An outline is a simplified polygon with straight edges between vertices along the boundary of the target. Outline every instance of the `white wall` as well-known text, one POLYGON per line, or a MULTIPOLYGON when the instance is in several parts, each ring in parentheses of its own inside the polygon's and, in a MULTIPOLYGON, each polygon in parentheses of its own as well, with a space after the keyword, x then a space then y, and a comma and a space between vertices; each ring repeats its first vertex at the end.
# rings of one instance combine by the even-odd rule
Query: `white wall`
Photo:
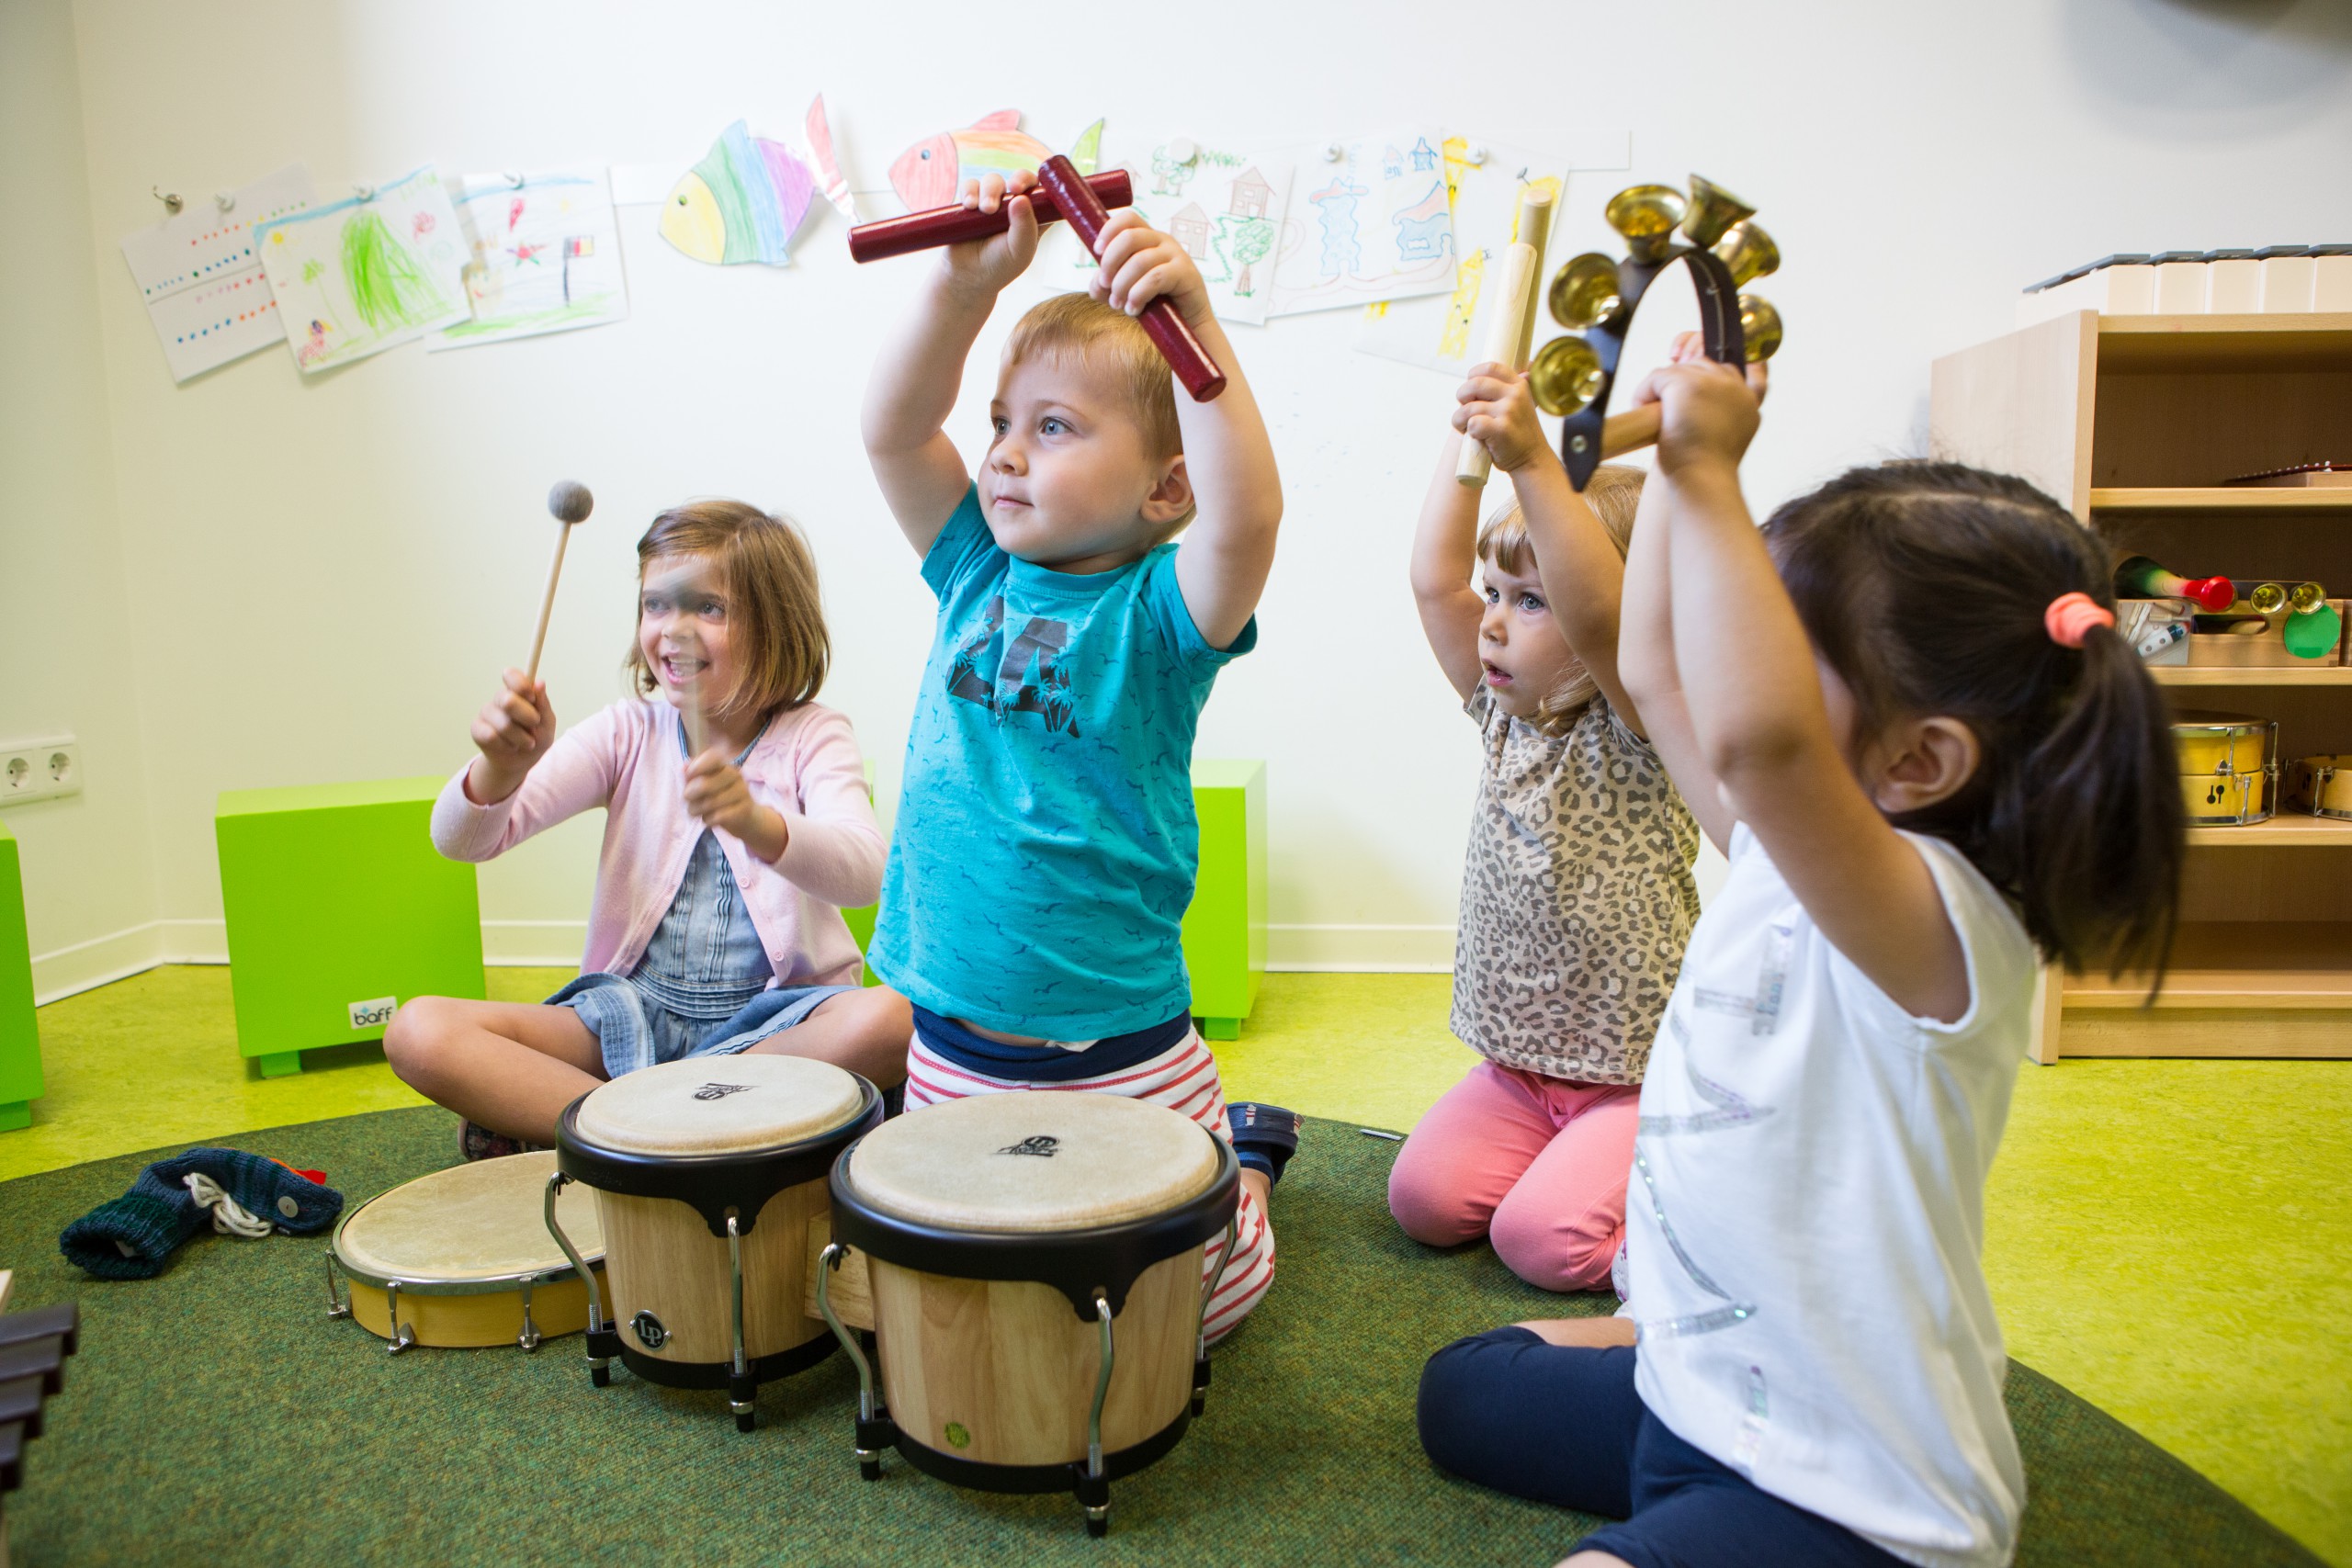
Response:
POLYGON ((143 964, 156 938, 154 871, 98 317, 105 275, 93 247, 73 18, 68 0, 10 0, 0 14, 0 207, 25 218, 0 257, 0 740, 29 740, 70 732, 79 740, 87 784, 84 795, 12 807, 6 824, 19 843, 38 991, 43 994, 143 964))
MULTIPOLYGON (((885 7, 266 0, 198 7, 86 0, 76 6, 90 243, 129 595, 97 577, 112 625, 40 720, 112 734, 128 706, 114 646, 124 609, 148 755, 155 888, 181 952, 218 946, 210 806, 219 789, 447 770, 464 756, 466 717, 526 640, 548 537, 539 497, 559 475, 592 484, 598 513, 575 545, 546 666, 561 715, 575 719, 616 693, 634 536, 659 506, 690 493, 732 493, 795 513, 810 530, 825 573, 840 671, 828 690, 893 776, 932 607, 864 472, 854 411, 876 332, 925 263, 853 268, 829 217, 789 272, 699 267, 655 238, 650 207, 623 211, 633 319, 585 333, 437 355, 412 346, 307 383, 274 351, 175 389, 114 246, 156 215, 151 185, 203 195, 301 158, 328 192, 433 161, 450 173, 580 159, 694 162, 729 118, 786 135, 820 88, 859 186, 915 138, 1012 105, 1049 141, 1103 114, 1122 131, 1315 139, 1422 115, 1481 136, 1542 141, 1566 126, 1632 128, 1634 175, 1679 180, 1694 166, 1758 203, 1789 263, 1769 285, 1791 333, 1748 479, 1759 506, 1849 463, 1921 448, 1930 358, 2007 328, 2019 285, 2107 251, 2352 238, 2352 19, 2331 0, 2000 0, 1962 9, 1848 2, 1638 6, 1501 0, 1475 26, 1388 0, 1348 8, 1225 5, 1091 10, 1067 26, 1041 8, 910 0, 885 7)), ((1470 735, 1419 642, 1402 574, 1406 537, 1451 389, 1430 373, 1356 354, 1341 312, 1234 333, 1273 423, 1289 510, 1259 652, 1227 674, 1203 723, 1203 753, 1265 757, 1272 780, 1277 962, 1442 965, 1475 765, 1470 735)), ((578 823, 482 873, 493 954, 572 953, 593 870, 594 826, 578 823)), ((44 881, 34 892, 36 942, 73 938, 82 890, 44 881)), ((1567 241, 1600 240, 1599 205, 1624 176, 1600 174, 1571 186, 1567 241)), ((43 181, 28 210, 84 220, 67 166, 28 176, 15 156, 9 178, 43 181)), ((86 388, 86 329, 56 322, 40 346, 86 388)), ((46 376, 10 369, 10 405, 48 399, 46 376)), ((21 508, 8 516, 10 559, 39 536, 21 508)), ((102 455, 105 436, 81 426, 53 445, 102 455)), ((1654 341, 1674 325, 1662 301, 1643 322, 1654 341)), ((983 392, 957 416, 977 444, 983 392)))

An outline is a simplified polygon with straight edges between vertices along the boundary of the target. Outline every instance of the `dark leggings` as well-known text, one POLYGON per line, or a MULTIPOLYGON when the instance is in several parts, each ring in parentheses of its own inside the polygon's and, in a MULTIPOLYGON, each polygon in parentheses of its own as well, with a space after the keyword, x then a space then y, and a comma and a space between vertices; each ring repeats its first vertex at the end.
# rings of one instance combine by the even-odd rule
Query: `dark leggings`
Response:
POLYGON ((1645 1408, 1634 1389, 1634 1349, 1555 1347, 1527 1329, 1510 1326, 1460 1340, 1433 1355, 1424 1370, 1419 1393, 1419 1429, 1425 1450, 1436 1465, 1463 1478, 1523 1497, 1618 1520, 1577 1542, 1577 1549, 1608 1551, 1638 1568, 1899 1568, 1900 1560, 1835 1523, 1776 1498, 1676 1436, 1645 1408))

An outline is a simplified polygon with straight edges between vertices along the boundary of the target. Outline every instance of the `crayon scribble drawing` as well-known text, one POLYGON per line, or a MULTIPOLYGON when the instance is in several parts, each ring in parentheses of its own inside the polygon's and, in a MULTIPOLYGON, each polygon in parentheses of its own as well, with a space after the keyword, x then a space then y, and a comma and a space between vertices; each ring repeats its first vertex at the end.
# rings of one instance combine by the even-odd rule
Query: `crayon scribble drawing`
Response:
POLYGON ((628 300, 605 167, 591 164, 510 175, 500 174, 469 175, 456 181, 454 209, 467 251, 462 278, 470 317, 437 333, 428 344, 429 351, 485 344, 618 321, 628 316, 628 300))
POLYGON ((820 192, 853 223, 857 220, 856 207, 835 155, 823 101, 819 96, 804 116, 805 149, 751 135, 741 119, 725 129, 704 159, 681 177, 664 200, 660 228, 663 238, 684 255, 714 265, 756 262, 770 265, 789 265, 791 243, 820 192))
POLYGON ((439 176, 428 166, 372 192, 257 225, 254 239, 299 366, 307 374, 367 356, 468 318, 460 276, 464 262, 459 226, 439 176))
MULTIPOLYGON (((1272 256, 1289 197, 1294 172, 1289 163, 1203 142, 1174 139, 1151 148, 1148 155, 1125 162, 1135 189, 1134 206, 1152 226, 1170 235, 1193 259, 1209 288, 1212 308, 1220 320, 1263 323, 1272 290, 1272 256)), ((1063 287, 1081 287, 1094 262, 1061 225, 1048 231, 1057 266, 1036 270, 1063 287)))
MULTIPOLYGON (((957 200, 963 183, 992 173, 1008 176, 1017 171, 1035 171, 1053 151, 1020 128, 1021 111, 1003 108, 987 115, 969 128, 936 133, 909 147, 893 163, 888 173, 892 187, 910 212, 948 205, 957 200)), ((1081 175, 1096 173, 1104 122, 1099 118, 1080 133, 1068 155, 1081 175)))
MULTIPOLYGON (((1533 186, 1549 190, 1555 224, 1562 207, 1570 159, 1497 143, 1476 144, 1484 158, 1475 162, 1471 139, 1453 135, 1439 141, 1454 241, 1460 253, 1451 294, 1368 305, 1356 346, 1362 350, 1462 378, 1484 352, 1487 319, 1495 304, 1484 284, 1499 274, 1504 253, 1515 241, 1521 195, 1533 186)), ((1546 257, 1553 267, 1565 257, 1546 257)))
POLYGON ((1283 156, 1295 164, 1298 195, 1281 221, 1273 254, 1269 314, 1280 315, 1450 292, 1456 283, 1456 243, 1440 131, 1427 129, 1288 150, 1283 156))

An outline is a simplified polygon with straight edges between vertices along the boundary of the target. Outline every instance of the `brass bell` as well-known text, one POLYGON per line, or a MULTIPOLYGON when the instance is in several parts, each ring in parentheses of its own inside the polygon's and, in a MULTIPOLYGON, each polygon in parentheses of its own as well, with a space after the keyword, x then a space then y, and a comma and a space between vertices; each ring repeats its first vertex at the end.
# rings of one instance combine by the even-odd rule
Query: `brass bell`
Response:
POLYGON ((2248 602, 2255 611, 2267 615, 2277 612, 2287 604, 2287 592, 2281 585, 2274 582, 2265 582, 2255 587, 2248 595, 2248 602))
POLYGON ((1535 356, 1528 371, 1531 394, 1540 410, 1550 415, 1571 416, 1590 403, 1600 389, 1604 374, 1597 354, 1584 337, 1568 335, 1550 341, 1535 356))
POLYGON ((2305 581, 2288 592, 2289 603, 2298 614, 2308 615, 2319 609, 2325 601, 2325 589, 2317 581, 2305 581))
POLYGON ((1783 334, 1781 320, 1775 307, 1760 296, 1742 293, 1737 299, 1744 339, 1745 359, 1751 364, 1770 359, 1781 344, 1783 334))
POLYGON ((1585 330, 1616 316, 1623 307, 1615 261, 1602 253, 1591 252, 1577 255, 1561 266, 1551 284, 1547 298, 1550 313, 1561 326, 1576 331, 1585 330))
POLYGON ((1761 227, 1745 220, 1733 225, 1711 249, 1729 268, 1736 287, 1744 288, 1750 280, 1777 272, 1781 258, 1775 243, 1761 227))
POLYGON ((1656 261, 1670 244, 1672 232, 1682 220, 1689 206, 1682 193, 1671 186, 1646 184, 1625 188, 1611 198, 1604 210, 1605 219, 1617 232, 1627 240, 1633 258, 1642 262, 1656 261))
POLYGON ((1731 227, 1754 215, 1755 209, 1696 174, 1690 175, 1690 205, 1680 227, 1691 244, 1700 249, 1711 249, 1731 227))

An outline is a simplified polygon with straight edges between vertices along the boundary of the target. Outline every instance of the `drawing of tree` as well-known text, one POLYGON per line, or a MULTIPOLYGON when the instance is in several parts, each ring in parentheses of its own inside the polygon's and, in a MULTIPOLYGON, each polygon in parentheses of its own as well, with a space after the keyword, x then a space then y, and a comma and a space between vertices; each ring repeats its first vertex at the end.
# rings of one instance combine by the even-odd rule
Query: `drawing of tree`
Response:
POLYGON ((1254 293, 1252 268, 1271 253, 1277 236, 1276 224, 1264 217, 1220 216, 1212 245, 1234 280, 1232 291, 1237 297, 1248 297, 1254 293))
POLYGON ((1180 195, 1198 166, 1198 159, 1179 164, 1170 158, 1165 146, 1153 148, 1151 158, 1154 194, 1165 196, 1180 195))
POLYGON ((363 208, 344 222, 342 232, 342 265, 345 282, 358 314, 372 331, 381 333, 431 320, 443 307, 442 296, 376 210, 363 208))

